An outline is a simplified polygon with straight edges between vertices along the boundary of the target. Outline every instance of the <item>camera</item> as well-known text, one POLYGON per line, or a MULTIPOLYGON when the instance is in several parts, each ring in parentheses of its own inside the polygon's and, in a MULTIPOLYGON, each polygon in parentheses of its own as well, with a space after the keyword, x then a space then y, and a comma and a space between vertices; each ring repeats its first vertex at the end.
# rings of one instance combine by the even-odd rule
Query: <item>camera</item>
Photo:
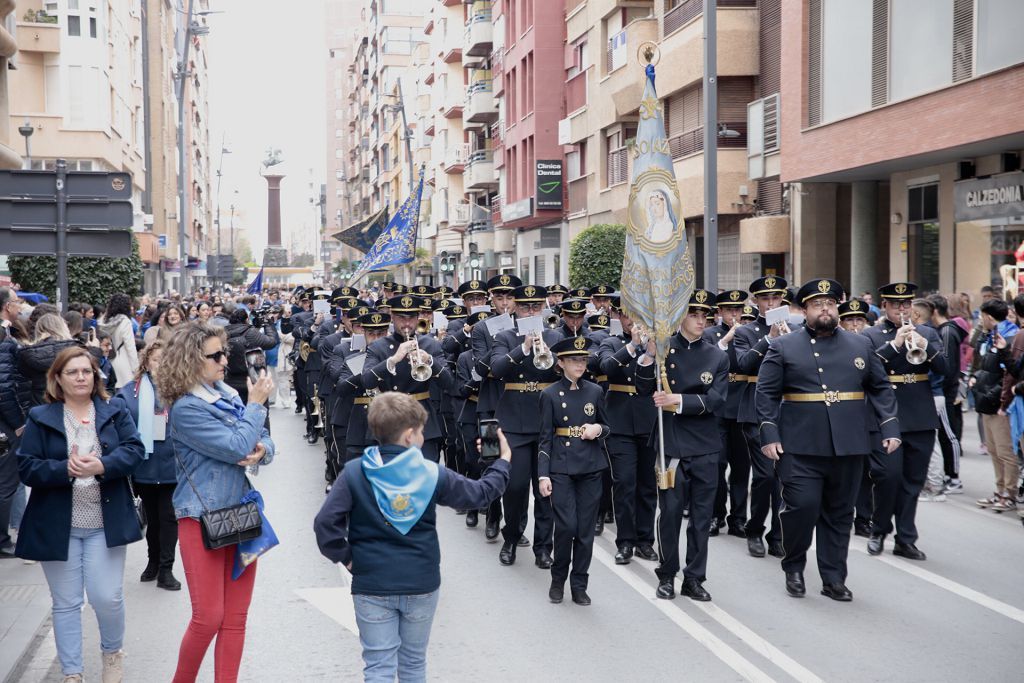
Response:
POLYGON ((255 310, 251 313, 252 326, 259 328, 263 328, 272 323, 271 315, 272 311, 270 305, 266 304, 255 310))

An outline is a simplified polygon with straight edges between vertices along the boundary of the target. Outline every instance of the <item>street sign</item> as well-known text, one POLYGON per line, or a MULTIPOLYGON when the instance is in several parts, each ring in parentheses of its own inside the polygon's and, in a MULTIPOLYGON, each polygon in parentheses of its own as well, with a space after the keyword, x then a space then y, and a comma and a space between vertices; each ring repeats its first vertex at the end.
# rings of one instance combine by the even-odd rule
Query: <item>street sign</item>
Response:
POLYGON ((68 172, 65 159, 57 159, 54 170, 0 170, 0 254, 27 255, 57 255, 57 302, 63 309, 68 300, 67 261, 69 256, 93 256, 126 257, 131 255, 133 216, 131 175, 123 172, 68 172))

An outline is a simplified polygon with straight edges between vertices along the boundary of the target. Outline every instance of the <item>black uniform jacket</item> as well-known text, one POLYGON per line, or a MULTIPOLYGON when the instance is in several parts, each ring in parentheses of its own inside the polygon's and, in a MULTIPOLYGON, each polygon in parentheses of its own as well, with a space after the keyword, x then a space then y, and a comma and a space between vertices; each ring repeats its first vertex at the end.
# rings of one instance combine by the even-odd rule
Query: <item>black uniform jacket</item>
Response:
POLYGON ((740 390, 740 396, 737 408, 737 421, 744 423, 757 424, 758 422, 754 398, 758 373, 769 344, 765 338, 770 331, 770 327, 762 315, 755 320, 740 326, 733 338, 733 346, 737 361, 737 368, 746 381, 740 390))
POLYGON ((868 429, 875 420, 879 424, 882 438, 899 438, 900 430, 896 415, 896 402, 881 362, 867 336, 838 329, 830 336, 817 336, 806 327, 772 341, 760 369, 756 398, 762 444, 781 442, 785 453, 822 456, 868 454, 874 445, 868 429))
POLYGON ((571 382, 563 377, 540 393, 539 422, 540 435, 538 465, 538 477, 550 477, 551 473, 573 475, 597 472, 609 467, 603 441, 610 433, 603 404, 603 392, 597 384, 581 379, 574 390, 571 382), (583 424, 599 424, 602 428, 601 437, 591 440, 583 440, 581 436, 583 424), (560 434, 555 430, 568 430, 560 434))
MULTIPOLYGON (((337 399, 335 406, 335 414, 332 418, 332 424, 341 424, 334 419, 344 420, 344 442, 347 447, 364 447, 375 442, 369 431, 367 417, 370 400, 380 392, 375 387, 365 388, 362 374, 354 374, 347 363, 342 363, 335 392, 337 399), (348 413, 344 413, 346 406, 349 408, 348 413)), ((364 351, 353 352, 348 350, 346 359, 366 353, 364 351)), ((336 353, 344 349, 338 349, 336 353)))
MULTIPOLYGON (((703 337, 691 343, 677 333, 671 337, 665 371, 668 379, 667 393, 682 394, 682 406, 677 413, 677 406, 664 408, 665 452, 667 456, 683 458, 718 452, 722 449, 716 415, 724 406, 728 389, 729 360, 727 354, 703 337)), ((639 367, 636 377, 638 389, 647 394, 653 393, 655 386, 655 364, 639 367)), ((656 429, 651 436, 650 445, 658 445, 656 429)))
MULTIPOLYGON (((346 362, 350 357, 358 355, 363 351, 351 351, 351 338, 345 338, 335 345, 329 354, 324 352, 323 386, 330 389, 332 397, 330 423, 341 428, 340 432, 344 434, 344 429, 347 425, 357 391, 362 388, 352 382, 353 375, 346 362)), ((326 343, 321 347, 326 352, 326 343)), ((357 378, 361 383, 361 377, 357 378)))
POLYGON ((605 398, 608 423, 612 434, 624 436, 639 436, 648 437, 656 428, 657 413, 649 394, 641 393, 636 386, 637 358, 630 354, 627 343, 631 341, 631 337, 611 336, 602 341, 599 351, 601 374, 607 376, 607 393, 605 398))
MULTIPOLYGON (((719 417, 736 420, 738 415, 741 400, 747 390, 748 385, 753 385, 741 371, 737 355, 735 340, 735 336, 727 348, 726 353, 729 359, 729 383, 726 403, 722 410, 718 413, 719 417)), ((707 340, 716 346, 728 333, 731 328, 722 322, 721 324, 706 329, 704 335, 707 340)))
POLYGON ((453 395, 455 416, 459 423, 475 424, 477 420, 476 406, 479 400, 479 390, 481 382, 473 377, 474 367, 472 350, 466 350, 460 354, 456 363, 456 383, 453 395))
POLYGON ((493 339, 486 325, 486 320, 482 320, 473 326, 470 340, 470 344, 473 355, 474 367, 478 375, 482 378, 477 407, 477 412, 490 416, 495 412, 501 392, 501 384, 492 373, 490 366, 493 344, 493 339))
POLYGON ((926 326, 916 326, 916 331, 927 340, 927 359, 923 364, 913 365, 906 359, 906 345, 897 350, 889 343, 895 339, 898 326, 886 319, 881 324, 865 329, 863 333, 871 342, 875 352, 882 362, 887 376, 895 380, 892 384, 896 397, 900 427, 904 432, 925 431, 940 428, 940 421, 933 402, 931 386, 926 376, 930 371, 944 377, 947 370, 947 362, 938 336, 933 328, 926 326))
MULTIPOLYGON (((536 369, 532 348, 527 356, 522 349, 523 338, 514 330, 507 330, 500 333, 494 338, 490 362, 491 371, 504 385, 494 414, 504 432, 522 434, 537 434, 540 424, 538 412, 539 396, 545 385, 558 381, 561 377, 557 370, 557 363, 547 370, 536 369)), ((545 343, 550 347, 563 337, 557 330, 544 330, 542 334, 545 343)))

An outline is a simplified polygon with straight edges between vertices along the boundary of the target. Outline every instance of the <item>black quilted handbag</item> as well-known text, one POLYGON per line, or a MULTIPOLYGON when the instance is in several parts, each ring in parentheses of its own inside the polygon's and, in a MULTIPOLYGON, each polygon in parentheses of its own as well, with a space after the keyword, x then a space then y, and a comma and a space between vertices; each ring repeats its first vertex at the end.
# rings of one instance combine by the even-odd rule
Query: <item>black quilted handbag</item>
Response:
POLYGON ((259 537, 262 532, 262 519, 258 505, 253 501, 238 504, 215 510, 209 510, 204 503, 189 474, 175 453, 178 463, 200 502, 204 511, 200 517, 201 536, 206 550, 212 550, 222 548, 259 537))

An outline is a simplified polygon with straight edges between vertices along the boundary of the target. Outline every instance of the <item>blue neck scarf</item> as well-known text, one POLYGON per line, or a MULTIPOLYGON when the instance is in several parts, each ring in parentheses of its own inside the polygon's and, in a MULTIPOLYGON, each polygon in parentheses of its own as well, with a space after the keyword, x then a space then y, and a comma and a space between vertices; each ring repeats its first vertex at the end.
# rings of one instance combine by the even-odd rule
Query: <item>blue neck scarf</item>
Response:
POLYGON ((363 473, 371 484, 378 507, 387 521, 403 535, 407 534, 423 515, 433 497, 439 475, 438 465, 425 459, 418 447, 409 447, 385 462, 380 448, 371 445, 365 450, 361 460, 363 473))
POLYGON ((148 373, 142 375, 136 387, 139 411, 139 423, 138 428, 145 448, 144 461, 154 452, 154 416, 156 408, 156 397, 153 385, 148 373))
POLYGON ((219 387, 212 388, 207 385, 207 387, 211 392, 220 396, 212 405, 226 412, 232 413, 240 420, 244 418, 245 414, 245 406, 237 394, 234 394, 227 398, 223 397, 223 392, 219 391, 219 387))

